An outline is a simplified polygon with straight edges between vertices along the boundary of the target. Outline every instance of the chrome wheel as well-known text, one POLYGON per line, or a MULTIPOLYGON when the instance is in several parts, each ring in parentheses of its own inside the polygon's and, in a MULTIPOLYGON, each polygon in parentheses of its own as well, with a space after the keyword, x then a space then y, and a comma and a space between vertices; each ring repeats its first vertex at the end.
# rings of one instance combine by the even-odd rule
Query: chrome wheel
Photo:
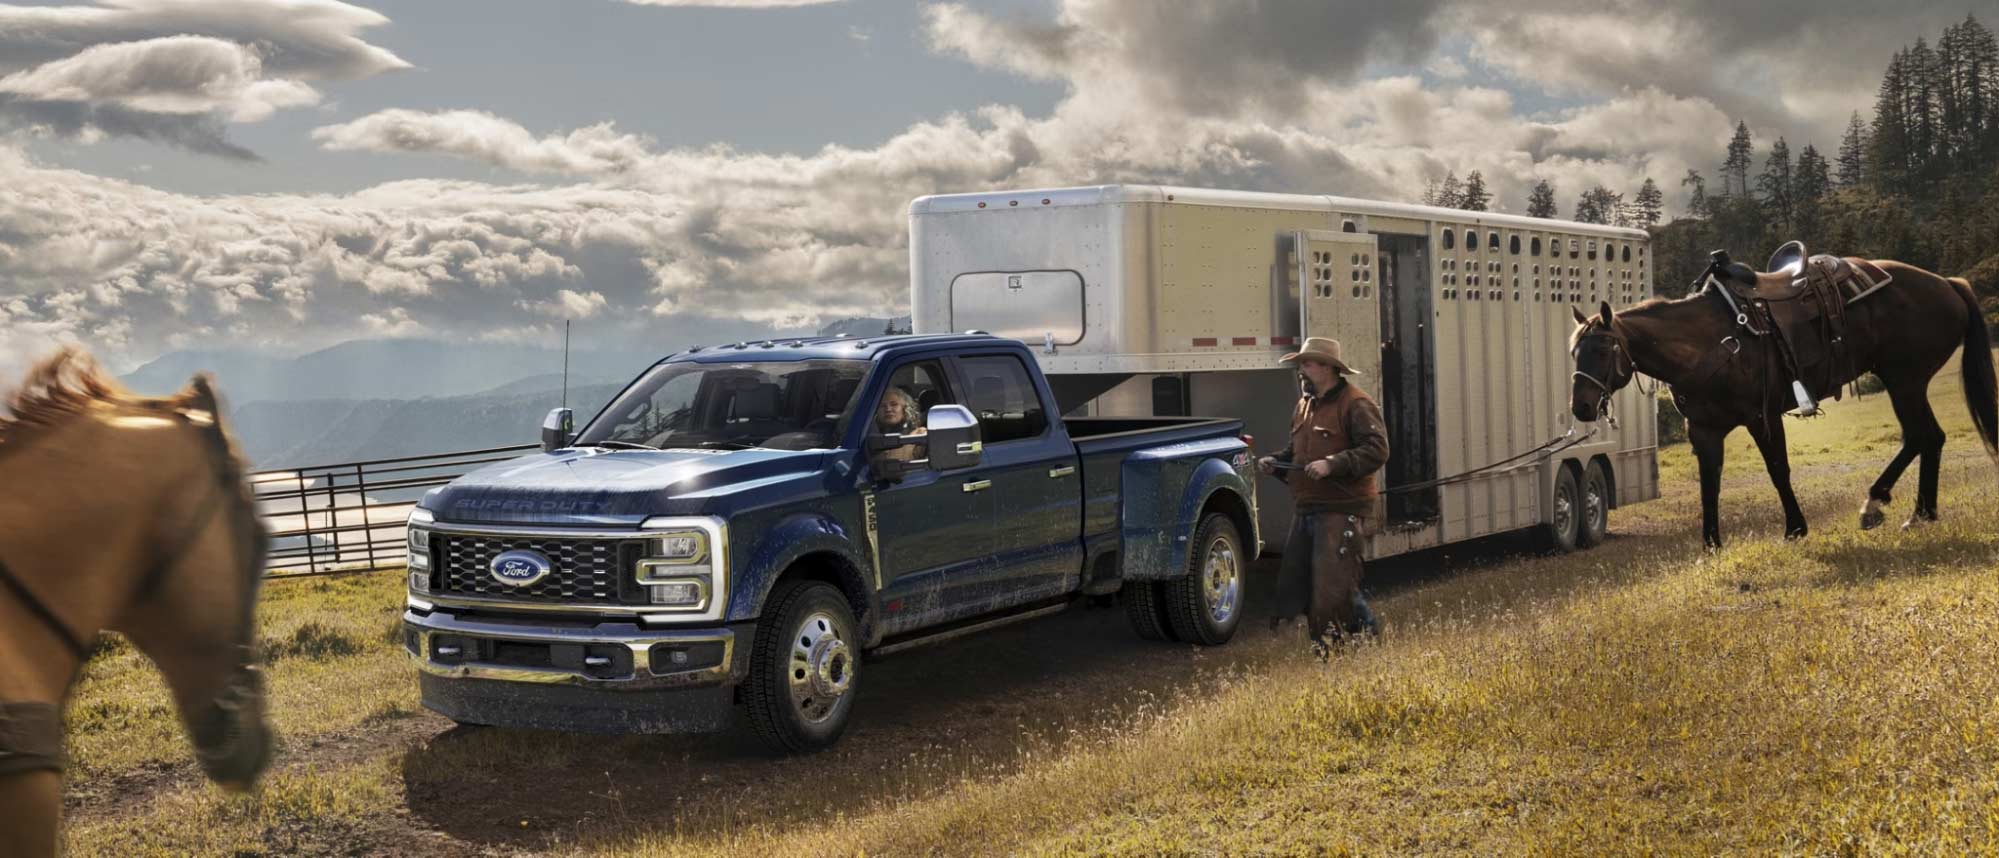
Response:
POLYGON ((794 708, 805 721, 813 723, 823 722, 832 714, 852 687, 855 667, 853 653, 841 636, 841 629, 833 616, 823 612, 815 612, 806 617, 792 637, 788 674, 790 695, 794 708))
POLYGON ((1604 522, 1607 509, 1603 492, 1600 484, 1593 480, 1585 491, 1583 502, 1584 521, 1589 529, 1593 531, 1601 530, 1604 522))
POLYGON ((1217 538, 1209 545, 1202 575, 1204 601, 1211 619, 1217 625, 1226 624, 1235 613, 1240 602, 1241 576, 1237 555, 1231 541, 1225 538, 1217 538))
POLYGON ((1554 499, 1554 524, 1559 533, 1570 534, 1576 533, 1575 524, 1576 507, 1573 491, 1569 486, 1564 485, 1559 488, 1554 499))

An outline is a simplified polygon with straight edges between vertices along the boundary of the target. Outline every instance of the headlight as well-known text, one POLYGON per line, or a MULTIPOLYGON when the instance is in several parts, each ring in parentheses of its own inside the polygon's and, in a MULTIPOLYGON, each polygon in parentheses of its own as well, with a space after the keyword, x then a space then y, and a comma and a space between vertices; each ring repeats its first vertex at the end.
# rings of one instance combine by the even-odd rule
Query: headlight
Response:
POLYGON ((410 516, 406 543, 410 590, 417 592, 429 592, 432 566, 429 542, 431 530, 421 526, 434 520, 428 510, 416 509, 410 516))
POLYGON ((636 564, 635 579, 645 589, 648 603, 655 607, 690 612, 709 612, 721 594, 726 573, 726 562, 721 555, 722 524, 716 519, 661 518, 646 522, 643 526, 648 531, 645 556, 636 564))

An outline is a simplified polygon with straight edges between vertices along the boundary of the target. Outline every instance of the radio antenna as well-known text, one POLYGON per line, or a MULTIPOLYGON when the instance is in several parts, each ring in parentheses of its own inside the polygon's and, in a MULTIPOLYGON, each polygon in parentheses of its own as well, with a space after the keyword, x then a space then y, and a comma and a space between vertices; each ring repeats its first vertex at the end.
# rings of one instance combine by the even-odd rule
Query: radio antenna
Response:
POLYGON ((563 365, 561 407, 567 408, 567 385, 569 369, 570 329, 571 323, 570 319, 565 319, 565 329, 563 355, 563 365))

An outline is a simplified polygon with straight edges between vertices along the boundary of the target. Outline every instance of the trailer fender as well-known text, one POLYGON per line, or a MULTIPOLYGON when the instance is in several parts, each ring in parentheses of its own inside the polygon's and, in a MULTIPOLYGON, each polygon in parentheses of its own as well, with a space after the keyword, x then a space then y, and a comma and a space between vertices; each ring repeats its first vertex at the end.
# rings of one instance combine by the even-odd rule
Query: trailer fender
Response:
POLYGON ((1217 493, 1233 493, 1250 512, 1251 531, 1242 535, 1249 545, 1258 545, 1250 471, 1253 467, 1246 445, 1234 437, 1172 445, 1135 452, 1122 464, 1120 576, 1125 580, 1165 580, 1185 575, 1190 540, 1204 509, 1217 493))

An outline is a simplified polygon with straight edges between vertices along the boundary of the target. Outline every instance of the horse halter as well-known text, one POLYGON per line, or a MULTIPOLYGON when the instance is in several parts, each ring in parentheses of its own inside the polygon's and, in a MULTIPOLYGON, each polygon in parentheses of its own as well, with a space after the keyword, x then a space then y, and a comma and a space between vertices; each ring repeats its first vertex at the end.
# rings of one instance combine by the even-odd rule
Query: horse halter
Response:
MULTIPOLYGON (((255 514, 253 504, 245 502, 229 519, 246 588, 236 650, 240 659, 220 691, 189 724, 198 760, 209 772, 236 756, 242 735, 239 713, 261 695, 262 679, 255 660, 252 619, 268 547, 265 527, 255 514)), ((0 776, 16 772, 63 769, 61 721, 55 705, 0 702, 0 776)), ((196 540, 229 499, 237 496, 242 476, 219 429, 204 434, 210 447, 215 479, 191 523, 179 531, 182 535, 140 579, 128 603, 135 603, 151 596, 184 558, 196 540)), ((0 560, 0 583, 70 650, 80 668, 88 660, 98 635, 81 636, 0 560)))

